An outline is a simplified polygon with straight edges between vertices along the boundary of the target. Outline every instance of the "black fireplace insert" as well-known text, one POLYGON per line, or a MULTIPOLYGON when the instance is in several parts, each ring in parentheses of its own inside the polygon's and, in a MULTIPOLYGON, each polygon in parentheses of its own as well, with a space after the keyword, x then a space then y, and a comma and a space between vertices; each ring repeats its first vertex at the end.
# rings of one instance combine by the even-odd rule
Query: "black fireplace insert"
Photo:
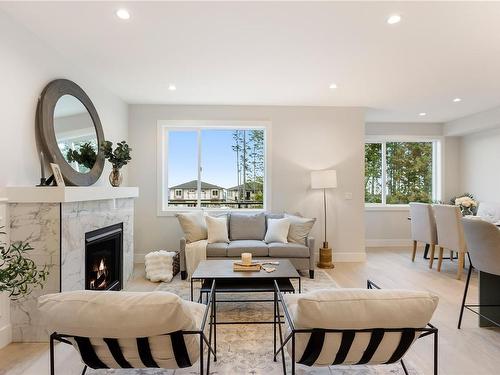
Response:
POLYGON ((92 231, 85 234, 85 289, 90 290, 121 290, 123 287, 123 277, 122 273, 123 265, 123 223, 114 225, 92 231))

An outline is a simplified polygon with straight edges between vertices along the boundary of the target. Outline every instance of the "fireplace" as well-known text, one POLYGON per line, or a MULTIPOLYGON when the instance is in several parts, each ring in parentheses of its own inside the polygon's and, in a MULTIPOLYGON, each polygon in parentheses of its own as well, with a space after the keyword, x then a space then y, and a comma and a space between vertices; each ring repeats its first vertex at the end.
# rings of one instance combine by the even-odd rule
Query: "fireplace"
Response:
POLYGON ((92 231, 85 234, 85 289, 90 290, 121 290, 123 286, 123 223, 114 225, 92 231))

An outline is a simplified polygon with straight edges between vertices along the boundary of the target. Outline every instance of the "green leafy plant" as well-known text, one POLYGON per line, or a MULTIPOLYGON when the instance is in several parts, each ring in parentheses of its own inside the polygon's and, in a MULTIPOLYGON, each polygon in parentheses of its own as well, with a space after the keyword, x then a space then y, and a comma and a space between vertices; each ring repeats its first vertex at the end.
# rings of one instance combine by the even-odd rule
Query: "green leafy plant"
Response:
POLYGON ((87 142, 80 144, 80 145, 78 150, 73 150, 69 149, 66 154, 66 159, 70 162, 76 162, 81 165, 85 166, 87 168, 92 169, 95 163, 97 158, 97 154, 95 150, 95 145, 90 142, 87 142))
MULTIPOLYGON (((34 288, 38 287, 43 288, 43 285, 49 273, 47 266, 40 268, 26 254, 33 249, 28 242, 21 242, 12 243, 9 247, 4 243, 0 243, 0 292, 8 292, 11 299, 15 300, 30 294, 34 288)), ((0 234, 6 234, 1 231, 0 234)))
POLYGON ((111 163, 114 169, 119 169, 125 165, 131 160, 130 154, 132 150, 125 141, 118 142, 115 149, 113 151, 113 143, 109 141, 104 141, 101 145, 101 149, 104 153, 105 158, 111 163))

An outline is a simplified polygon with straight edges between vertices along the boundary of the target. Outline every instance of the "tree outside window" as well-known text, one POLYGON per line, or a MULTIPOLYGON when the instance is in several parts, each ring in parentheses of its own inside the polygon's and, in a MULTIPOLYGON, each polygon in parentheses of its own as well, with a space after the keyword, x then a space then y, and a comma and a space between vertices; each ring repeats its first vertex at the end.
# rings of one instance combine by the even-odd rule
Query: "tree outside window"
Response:
POLYGON ((382 142, 365 144, 365 203, 406 204, 410 202, 422 202, 431 203, 433 199, 434 166, 435 162, 434 142, 382 142))

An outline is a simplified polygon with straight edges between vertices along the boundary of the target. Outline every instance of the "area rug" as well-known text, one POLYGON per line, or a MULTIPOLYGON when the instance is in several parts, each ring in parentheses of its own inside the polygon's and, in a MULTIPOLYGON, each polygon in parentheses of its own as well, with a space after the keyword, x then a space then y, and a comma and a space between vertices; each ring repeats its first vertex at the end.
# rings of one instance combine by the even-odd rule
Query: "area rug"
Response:
MULTIPOLYGON (((218 359, 216 363, 211 362, 210 374, 217 375, 241 375, 245 374, 258 375, 262 374, 271 375, 279 375, 283 374, 281 362, 273 362, 273 329, 271 324, 233 324, 217 326, 217 349, 218 359)), ((230 302, 217 304, 217 317, 219 321, 245 321, 262 320, 273 321, 273 304, 269 302, 230 302)), ((296 375, 390 375, 405 375, 400 364, 375 366, 342 366, 314 368, 298 365, 296 369, 296 375)), ((96 370, 88 373, 103 375, 163 375, 167 374, 184 375, 199 374, 199 366, 197 364, 191 368, 165 371, 158 369, 134 370, 96 370)), ((302 291, 307 292, 312 290, 338 287, 324 270, 316 270, 315 279, 310 279, 306 276, 302 278, 302 291)), ((178 274, 170 283, 160 283, 156 290, 173 292, 185 299, 190 299, 190 282, 181 280, 178 274)), ((221 297, 225 300, 238 299, 245 299, 245 294, 225 294, 221 297)), ((246 298, 259 299, 263 297, 267 299, 273 298, 271 294, 251 294, 246 298)), ((405 362, 411 375, 418 374, 410 362, 405 362)), ((287 354, 286 358, 288 373, 290 370, 290 359, 287 354)), ((298 282, 294 281, 294 286, 298 290, 298 282)), ((195 287, 195 299, 199 295, 195 287)))

